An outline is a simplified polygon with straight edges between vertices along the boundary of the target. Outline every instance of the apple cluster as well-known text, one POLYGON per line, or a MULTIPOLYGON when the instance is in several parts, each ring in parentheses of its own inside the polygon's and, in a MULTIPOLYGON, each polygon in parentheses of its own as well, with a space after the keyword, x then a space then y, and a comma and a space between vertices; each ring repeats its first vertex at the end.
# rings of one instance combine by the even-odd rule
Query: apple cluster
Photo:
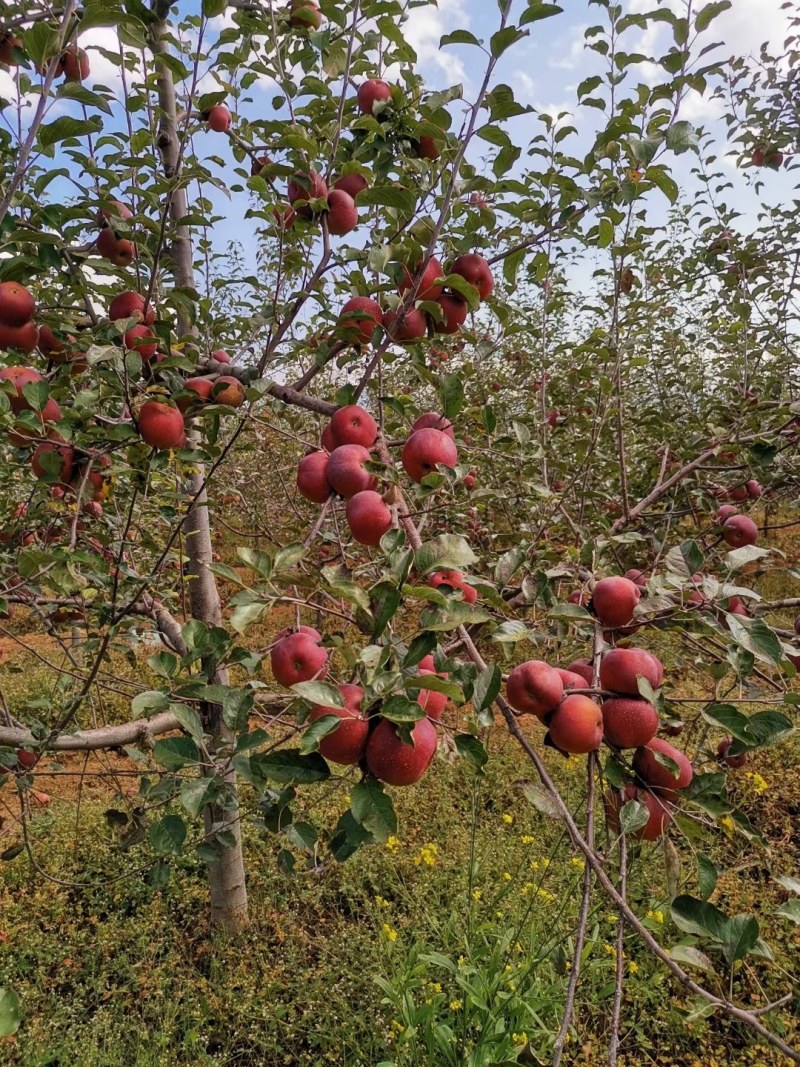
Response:
MULTIPOLYGON (((445 695, 434 690, 420 689, 417 702, 426 716, 417 720, 410 730, 411 742, 404 740, 395 724, 380 715, 378 705, 374 708, 364 708, 364 691, 359 685, 344 683, 337 686, 342 698, 343 707, 314 705, 308 719, 309 725, 326 716, 336 717, 340 722, 319 741, 319 751, 327 760, 344 765, 359 765, 387 785, 406 786, 419 781, 429 767, 437 748, 437 734, 433 724, 441 719, 446 703, 445 695)), ((287 687, 301 682, 324 679, 328 671, 328 650, 322 645, 319 630, 302 624, 295 630, 285 630, 278 634, 271 650, 271 668, 276 681, 287 687)), ((419 664, 419 675, 437 675, 432 655, 427 655, 419 664)))
MULTIPOLYGON (((346 519, 353 538, 363 545, 376 546, 393 523, 389 502, 392 491, 383 496, 377 491, 377 480, 367 467, 372 458, 371 451, 377 440, 378 427, 372 415, 358 404, 338 408, 323 432, 320 448, 306 455, 298 464, 297 487, 302 496, 313 503, 324 504, 333 493, 346 500, 346 519)), ((457 464, 458 456, 453 427, 448 419, 429 411, 416 420, 402 450, 402 464, 409 477, 416 483, 442 466, 452 468, 457 464)))

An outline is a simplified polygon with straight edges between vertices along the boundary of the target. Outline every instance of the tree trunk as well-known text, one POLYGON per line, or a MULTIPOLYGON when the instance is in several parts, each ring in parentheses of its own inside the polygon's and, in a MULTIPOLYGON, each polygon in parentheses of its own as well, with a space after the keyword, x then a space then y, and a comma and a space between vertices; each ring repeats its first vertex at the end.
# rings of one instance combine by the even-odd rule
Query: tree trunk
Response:
MULTIPOLYGON (((228 762, 233 735, 224 722, 219 705, 207 704, 202 708, 205 730, 210 736, 208 777, 220 776, 225 783, 227 794, 224 803, 206 803, 203 813, 206 837, 216 848, 218 857, 208 864, 210 895, 210 915, 213 926, 235 932, 248 924, 248 905, 236 777, 228 762), (218 840, 223 833, 228 843, 218 840)), ((203 485, 206 471, 201 463, 193 476, 190 492, 195 504, 185 521, 187 568, 191 617, 211 627, 220 625, 222 620, 221 604, 215 579, 211 570, 212 548, 207 498, 203 485)), ((168 53, 168 26, 166 20, 171 6, 169 0, 162 0, 155 8, 160 20, 151 27, 151 44, 157 69, 160 112, 158 144, 167 178, 177 178, 181 168, 181 156, 177 128, 177 103, 172 70, 160 58, 168 53)), ((172 268, 177 286, 194 288, 192 244, 188 226, 176 225, 171 250, 172 268)), ((186 190, 181 186, 173 191, 169 212, 174 223, 188 215, 186 190)), ((217 669, 212 684, 228 685, 227 671, 217 669)), ((178 326, 182 336, 192 332, 191 325, 179 316, 178 326)), ((188 434, 191 443, 197 443, 199 430, 189 427, 188 434)))

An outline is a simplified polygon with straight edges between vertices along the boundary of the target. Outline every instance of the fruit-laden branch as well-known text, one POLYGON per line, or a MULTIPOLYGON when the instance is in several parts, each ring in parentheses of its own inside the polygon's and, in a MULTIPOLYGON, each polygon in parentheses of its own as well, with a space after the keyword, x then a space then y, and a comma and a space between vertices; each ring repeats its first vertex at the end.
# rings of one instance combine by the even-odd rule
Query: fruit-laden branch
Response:
MULTIPOLYGON (((147 743, 153 738, 182 728, 180 720, 171 713, 165 712, 148 719, 137 720, 118 725, 58 735, 47 740, 47 749, 54 751, 89 751, 114 748, 137 743, 147 743)), ((0 745, 12 747, 36 747, 39 741, 28 729, 0 726, 0 745)))
MULTIPOLYGON (((739 1007, 728 1000, 712 993, 694 981, 669 955, 642 923, 611 881, 595 852, 581 833, 561 795, 538 754, 522 731, 510 706, 501 695, 495 701, 512 735, 534 765, 541 781, 552 798, 574 844, 584 855, 598 882, 626 922, 639 936, 648 948, 667 968, 674 977, 690 991, 730 1016, 739 1020, 761 1035, 768 1042, 778 1048, 794 1063, 800 1064, 800 1053, 763 1025, 755 1013, 739 1007)), ((487 665, 465 628, 460 626, 459 633, 472 660, 479 670, 485 670, 487 665)))

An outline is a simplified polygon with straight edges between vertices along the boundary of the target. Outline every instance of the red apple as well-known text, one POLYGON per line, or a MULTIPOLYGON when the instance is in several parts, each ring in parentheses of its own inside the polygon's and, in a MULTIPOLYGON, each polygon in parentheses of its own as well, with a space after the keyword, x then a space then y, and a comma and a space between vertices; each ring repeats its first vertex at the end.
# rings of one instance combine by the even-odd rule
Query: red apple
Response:
POLYGON ((602 578, 594 587, 591 603, 596 617, 605 625, 611 627, 625 626, 632 620, 634 610, 640 599, 641 591, 632 581, 623 577, 602 578))
POLYGON ((288 230, 293 228, 296 222, 297 212, 289 205, 275 206, 272 213, 275 221, 279 229, 284 230, 288 230))
POLYGON ((158 336, 146 325, 140 323, 135 325, 125 332, 123 339, 125 347, 136 352, 144 362, 148 362, 156 355, 158 348, 158 336))
POLYGON ((560 751, 572 754, 584 754, 597 750, 603 739, 603 715, 598 704, 585 695, 572 694, 567 696, 559 703, 548 722, 548 728, 551 741, 560 751))
POLYGON ((582 677, 588 686, 593 685, 593 669, 589 659, 581 658, 574 661, 567 666, 566 670, 582 677))
POLYGON ((365 190, 368 186, 367 180, 360 173, 352 173, 339 177, 334 183, 334 189, 342 191, 348 194, 353 200, 357 202, 359 194, 365 190))
POLYGON ((145 298, 135 291, 126 291, 117 295, 110 304, 108 314, 110 320, 115 321, 120 319, 137 318, 146 325, 152 325, 155 320, 155 313, 152 305, 148 305, 145 311, 145 298))
POLYGON ((633 758, 633 768, 641 780, 654 791, 663 792, 669 796, 674 795, 674 790, 685 789, 690 783, 693 776, 692 766, 685 754, 664 740, 654 736, 645 746, 637 748, 633 758), (657 759, 657 755, 665 756, 678 765, 678 770, 674 771, 669 767, 661 764, 657 759))
POLYGON ((56 74, 65 76, 65 80, 73 82, 83 81, 90 75, 90 65, 88 56, 85 50, 73 44, 67 47, 57 63, 56 74))
POLYGON ((443 415, 433 412, 425 412, 416 419, 411 428, 410 435, 412 435, 418 430, 428 428, 436 429, 444 433, 453 440, 455 440, 455 435, 452 422, 443 415))
POLYGON ((586 679, 580 675, 567 669, 561 668, 555 668, 561 679, 564 687, 564 691, 579 689, 584 689, 589 687, 591 683, 587 683, 586 679))
POLYGON ((370 79, 360 85, 357 92, 357 103, 361 113, 373 115, 376 103, 384 103, 391 100, 391 88, 389 84, 379 79, 370 79))
POLYGON ((427 584, 431 587, 437 589, 441 587, 449 588, 455 591, 460 591, 465 602, 469 604, 475 603, 477 596, 477 590, 465 582, 463 574, 459 571, 450 569, 435 572, 427 578, 427 584))
POLYGON ((378 426, 370 413, 358 405, 353 404, 339 408, 332 417, 330 423, 331 437, 335 447, 350 444, 356 444, 368 449, 375 443, 378 433, 378 426))
POLYGON ((340 719, 340 723, 335 729, 320 740, 319 751, 324 758, 341 765, 357 765, 364 755, 369 733, 368 719, 362 713, 361 702, 364 696, 364 690, 357 685, 349 684, 339 684, 338 688, 342 695, 345 704, 344 708, 327 707, 315 705, 308 718, 309 725, 324 716, 335 716, 340 719))
POLYGON ((31 352, 36 348, 38 341, 38 328, 34 322, 29 322, 19 327, 13 327, 0 323, 0 350, 15 350, 26 354, 31 352))
POLYGON ((451 267, 451 273, 459 275, 476 288, 482 301, 488 298, 493 290, 493 277, 488 262, 481 256, 475 253, 460 256, 451 267))
POLYGON ((425 337, 427 333, 427 320, 425 314, 419 309, 413 307, 406 310, 399 318, 400 312, 391 310, 386 311, 383 316, 383 327, 393 340, 403 343, 412 343, 425 337))
POLYGON ((291 0, 289 19, 289 24, 292 28, 319 29, 322 22, 322 17, 317 0, 291 0))
POLYGON ((378 779, 390 785, 403 786, 413 784, 421 779, 432 762, 437 746, 436 730, 428 719, 421 719, 415 724, 411 733, 413 744, 405 744, 401 739, 394 724, 388 720, 381 721, 371 735, 367 744, 366 761, 370 772, 378 779))
POLYGON ((370 342, 376 326, 382 324, 383 314, 381 308, 375 301, 367 297, 359 296, 350 299, 343 305, 339 317, 339 327, 354 337, 357 343, 366 344, 370 342))
POLYGON ((441 334, 452 335, 457 333, 466 320, 468 309, 467 303, 455 294, 443 293, 436 298, 443 314, 443 319, 434 324, 435 331, 441 334))
POLYGON ((139 433, 146 444, 158 449, 173 449, 181 447, 185 437, 185 427, 182 414, 178 409, 160 401, 148 400, 143 404, 138 416, 139 433))
POLYGON ((353 538, 361 544, 369 546, 378 546, 382 536, 392 528, 392 517, 390 509, 379 493, 371 490, 363 490, 353 495, 346 503, 346 518, 353 538))
POLYGON ((733 738, 725 738, 718 744, 717 755, 718 761, 734 769, 739 769, 749 761, 746 753, 741 753, 737 755, 728 755, 729 751, 733 743, 733 738))
POLYGON ((298 465, 297 478, 297 487, 302 496, 312 502, 320 504, 325 503, 332 491, 327 475, 328 461, 328 454, 324 451, 317 451, 304 456, 298 465))
POLYGON ((454 469, 458 460, 458 452, 454 441, 443 431, 431 428, 423 428, 413 432, 404 445, 402 453, 402 464, 410 478, 419 484, 427 474, 438 471, 440 464, 454 469))
POLYGON ((18 414, 25 410, 30 410, 31 405, 24 395, 23 390, 26 385, 43 381, 42 375, 31 367, 12 366, 0 369, 0 382, 11 382, 17 394, 8 396, 13 414, 18 414))
POLYGON ((354 200, 350 194, 341 190, 333 189, 328 196, 328 208, 327 223, 329 233, 336 236, 343 236, 354 230, 358 224, 358 212, 354 200))
POLYGON ((297 204, 296 211, 302 217, 308 219, 312 218, 314 213, 308 201, 327 198, 328 194, 327 184, 323 177, 314 170, 310 170, 307 174, 296 174, 288 184, 288 200, 293 207, 297 204))
POLYGON ((434 161, 439 159, 441 153, 439 144, 434 136, 423 134, 418 139, 418 149, 419 157, 429 160, 434 161))
POLYGON ((0 282, 0 323, 6 326, 15 327, 22 327, 33 318, 36 310, 36 304, 33 295, 22 285, 14 281, 0 282))
POLYGON ((219 363, 229 365, 233 362, 230 356, 225 350, 220 349, 212 351, 211 355, 211 359, 219 363))
POLYGON ((648 579, 648 574, 636 568, 626 571, 623 577, 634 583, 640 590, 644 590, 646 587, 648 579))
POLYGON ((111 227, 106 227, 100 231, 96 241, 96 247, 99 253, 113 264, 117 266, 129 266, 137 257, 136 244, 125 238, 119 238, 111 227))
POLYGON ((238 408, 244 404, 246 397, 246 393, 243 385, 237 378, 227 375, 222 375, 216 379, 213 385, 211 398, 213 403, 225 406, 238 408))
POLYGON ((521 714, 533 714, 540 718, 554 710, 562 700, 564 687, 563 681, 557 670, 541 660, 530 660, 516 666, 509 675, 506 686, 506 693, 508 701, 515 710, 521 714))
POLYGON ((731 504, 722 504, 717 510, 715 514, 715 519, 718 524, 722 524, 730 517, 739 513, 737 508, 731 504))
POLYGON ((624 787, 624 797, 621 799, 616 791, 609 791, 604 798, 604 804, 609 824, 616 832, 620 830, 619 814, 623 803, 637 801, 647 809, 648 817, 647 822, 635 832, 634 836, 639 840, 650 841, 658 840, 663 834, 671 820, 670 806, 665 799, 631 785, 624 787))
POLYGON ((45 455, 54 454, 60 458, 61 465, 57 475, 58 480, 65 485, 69 483, 72 475, 74 460, 74 450, 62 440, 54 439, 42 443, 33 451, 31 458, 31 467, 37 478, 45 478, 50 467, 49 462, 46 469, 43 459, 45 455))
POLYGON ((188 379, 182 384, 184 392, 191 395, 178 395, 175 401, 179 410, 183 412, 195 405, 210 401, 214 382, 211 378, 196 377, 188 379))
POLYGON ((750 479, 744 484, 748 495, 752 499, 756 499, 760 498, 763 492, 763 488, 757 480, 753 479, 750 479))
POLYGON ((602 707, 605 740, 618 748, 635 748, 646 745, 656 734, 659 724, 657 710, 646 701, 627 697, 614 697, 604 701, 602 707))
POLYGON ((734 515, 727 519, 723 525, 723 538, 729 546, 735 549, 756 543, 758 536, 758 528, 751 518, 745 515, 734 515))
POLYGON ((637 681, 639 677, 644 678, 654 690, 659 688, 663 680, 663 665, 652 653, 642 649, 632 648, 614 648, 604 654, 600 666, 600 682, 603 689, 634 696, 639 696, 637 681))
POLYGON ((294 684, 305 681, 324 678, 327 673, 328 651, 322 647, 308 633, 296 632, 283 637, 274 644, 271 653, 271 668, 276 681, 287 688, 294 684))
MULTIPOLYGON (((429 301, 434 300, 441 294, 441 285, 437 282, 444 277, 444 272, 439 262, 433 256, 428 262, 421 276, 415 297, 419 301, 429 301)), ((398 287, 401 295, 405 295, 414 285, 422 265, 422 260, 420 260, 413 275, 408 268, 404 266, 404 274, 403 279, 398 287)))
POLYGON ((232 118, 230 110, 224 105, 219 104, 213 106, 205 113, 204 117, 207 122, 210 129, 215 132, 226 132, 230 129, 232 118))
POLYGON ((360 492, 374 490, 377 484, 375 478, 365 469, 365 465, 371 458, 368 449, 355 443, 337 447, 331 452, 328 458, 327 476, 331 486, 341 496, 349 498, 360 492))

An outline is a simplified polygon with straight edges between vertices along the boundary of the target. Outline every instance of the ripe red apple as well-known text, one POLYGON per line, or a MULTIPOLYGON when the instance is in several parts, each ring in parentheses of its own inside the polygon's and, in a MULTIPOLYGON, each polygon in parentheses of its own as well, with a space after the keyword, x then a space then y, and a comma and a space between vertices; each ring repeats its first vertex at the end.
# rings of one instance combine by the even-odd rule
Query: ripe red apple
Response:
POLYGON ((211 352, 211 359, 219 363, 230 365, 232 360, 229 354, 224 350, 218 349, 211 352))
POLYGON ((438 589, 443 586, 462 593, 463 600, 469 604, 475 603, 477 596, 477 590, 465 582, 463 574, 459 570, 449 569, 435 572, 428 577, 427 583, 430 587, 438 589))
POLYGON ((314 213, 308 201, 327 198, 328 194, 327 184, 323 177, 313 169, 306 174, 296 174, 290 181, 288 187, 288 200, 293 207, 297 204, 296 210, 299 215, 306 219, 311 219, 314 213))
POLYGON ((559 703, 548 722, 548 728, 551 741, 560 751, 572 754, 584 754, 596 750, 603 741, 603 715, 598 704, 585 695, 572 694, 567 696, 559 703))
POLYGON ((364 696, 364 690, 359 686, 345 683, 337 686, 341 693, 345 704, 344 708, 327 707, 318 705, 314 706, 308 718, 309 725, 324 716, 336 716, 341 720, 339 725, 319 742, 319 752, 326 759, 341 765, 356 765, 364 755, 369 733, 368 719, 362 714, 361 702, 364 696))
POLYGON ((155 320, 155 313, 152 305, 148 305, 145 311, 145 298, 135 291, 126 291, 115 296, 109 307, 109 319, 115 321, 120 319, 137 318, 146 325, 152 325, 155 320))
POLYGON ((251 176, 254 177, 260 175, 264 168, 272 165, 273 161, 270 156, 264 155, 255 157, 251 157, 251 176))
POLYGON ((148 362, 156 355, 158 348, 158 337, 150 328, 142 323, 135 325, 125 332, 123 341, 126 348, 134 350, 144 362, 148 362))
POLYGON ((457 333, 466 320, 468 309, 467 303, 454 293, 441 293, 436 299, 443 313, 443 319, 434 323, 434 328, 437 333, 448 335, 452 335, 457 333))
POLYGON ((33 295, 22 285, 14 281, 0 282, 0 323, 6 326, 15 327, 22 327, 33 318, 36 310, 36 304, 33 295))
POLYGON ((632 581, 623 577, 608 577, 600 580, 594 587, 591 604, 595 614, 602 624, 611 627, 625 626, 632 620, 634 610, 640 599, 641 591, 632 581))
POLYGON ((26 385, 43 381, 42 375, 31 367, 12 366, 0 369, 0 382, 11 382, 17 394, 9 396, 11 409, 14 414, 30 409, 30 404, 24 395, 23 390, 26 385))
POLYGON ((593 669, 589 659, 581 658, 574 661, 567 666, 566 670, 582 677, 588 686, 591 686, 593 682, 593 669))
POLYGON ((175 400, 178 408, 181 412, 185 412, 190 407, 210 401, 214 382, 212 378, 196 377, 185 380, 183 384, 183 391, 191 395, 178 395, 175 400))
POLYGON ((412 343, 425 337, 427 333, 427 320, 425 314, 419 309, 412 307, 405 311, 399 319, 399 311, 387 310, 383 316, 383 327, 393 340, 403 343, 412 343))
POLYGON ((372 447, 377 439, 378 431, 377 425, 371 414, 359 405, 353 404, 339 408, 332 417, 330 423, 330 433, 335 447, 350 444, 356 444, 366 448, 372 447))
POLYGON ((307 625, 301 624, 295 627, 287 627, 279 631, 275 636, 273 643, 276 643, 293 634, 298 633, 304 634, 311 638, 314 642, 319 644, 322 640, 322 636, 316 628, 307 625))
POLYGON ((434 136, 423 134, 418 138, 418 157, 433 161, 439 159, 441 153, 439 144, 434 136))
POLYGON ((763 488, 759 482, 755 479, 749 479, 745 484, 746 491, 750 499, 756 499, 760 498, 763 492, 763 488))
POLYGON ((530 660, 517 665, 509 674, 506 686, 506 693, 509 704, 520 714, 533 714, 540 718, 554 710, 563 698, 564 683, 557 670, 541 660, 530 660))
POLYGON ((359 194, 367 188, 369 183, 365 177, 358 173, 352 173, 339 177, 334 183, 334 189, 342 191, 348 194, 357 203, 359 194))
POLYGON ((117 219, 125 220, 129 220, 133 217, 130 209, 125 204, 120 201, 115 199, 108 200, 109 207, 100 207, 97 218, 100 225, 105 228, 110 228, 110 223, 117 219))
POLYGON ((157 449, 173 449, 181 447, 185 438, 185 427, 182 414, 177 408, 156 400, 148 400, 141 407, 138 417, 138 425, 140 434, 145 443, 157 449))
POLYGON ((34 322, 28 322, 19 327, 13 327, 0 323, 0 350, 15 350, 25 354, 32 352, 36 348, 38 341, 38 328, 34 322))
POLYGON ((455 443, 445 432, 431 428, 423 428, 413 432, 404 445, 402 453, 402 464, 410 478, 419 484, 427 474, 437 471, 440 464, 454 469, 458 460, 458 453, 455 443))
POLYGON ((17 66, 18 62, 14 52, 16 50, 21 51, 23 46, 20 38, 14 36, 9 32, 7 32, 0 37, 0 63, 9 66, 17 66))
POLYGON ((31 467, 37 478, 45 478, 50 467, 49 462, 46 469, 44 461, 44 455, 55 454, 61 459, 61 466, 57 474, 58 480, 66 486, 71 479, 74 461, 74 450, 62 440, 54 439, 39 444, 32 454, 31 459, 31 467))
POLYGON ((343 305, 339 317, 339 327, 354 337, 357 343, 366 344, 370 342, 376 326, 382 324, 383 314, 381 308, 375 301, 368 297, 358 296, 350 299, 343 305))
POLYGON ((648 574, 636 568, 632 568, 625 572, 623 577, 634 583, 638 587, 642 590, 646 587, 648 579, 648 574))
POLYGON ((755 544, 758 537, 758 528, 751 518, 745 515, 734 515, 727 519, 723 525, 723 538, 729 546, 736 549, 745 546, 755 544))
POLYGON ((415 724, 411 733, 414 745, 403 743, 394 724, 388 720, 381 721, 370 736, 367 746, 366 759, 368 768, 375 777, 389 785, 402 786, 413 784, 421 779, 432 762, 437 746, 436 730, 428 719, 421 719, 415 724))
POLYGON ((56 69, 56 75, 65 75, 65 80, 73 82, 83 81, 90 75, 90 65, 88 56, 85 50, 75 45, 69 45, 59 59, 56 69))
POLYGON ((219 104, 213 106, 205 113, 204 118, 207 122, 210 129, 215 132, 226 132, 230 129, 232 118, 230 110, 224 105, 219 104))
POLYGON ((671 820, 671 811, 666 799, 632 785, 627 785, 624 789, 624 797, 622 801, 618 793, 609 791, 604 798, 604 805, 609 824, 616 832, 620 830, 619 814, 623 803, 637 801, 647 809, 648 819, 644 825, 635 831, 634 835, 638 840, 653 841, 661 838, 671 820))
POLYGON ((113 264, 117 266, 129 266, 137 257, 136 244, 125 238, 118 238, 113 229, 107 227, 101 230, 96 240, 96 247, 99 253, 113 264))
POLYGON ((289 24, 292 28, 319 29, 322 22, 322 17, 317 0, 291 0, 289 20, 289 24))
POLYGON ((569 595, 568 602, 579 606, 585 606, 588 602, 589 598, 587 593, 580 589, 572 591, 569 595))
POLYGON ((444 433, 453 440, 455 440, 455 434, 452 422, 443 415, 435 412, 425 412, 416 419, 411 428, 410 434, 412 435, 418 430, 428 428, 436 429, 444 433))
POLYGON ((299 682, 324 678, 327 673, 328 651, 317 643, 310 634, 300 632, 296 632, 283 637, 272 646, 270 662, 273 675, 279 684, 288 687, 299 682))
POLYGON ((460 256, 456 260, 451 269, 451 273, 459 275, 478 290, 481 301, 487 299, 493 290, 493 277, 488 262, 480 255, 473 253, 460 256))
POLYGON ((591 682, 587 683, 586 679, 580 675, 567 669, 561 668, 555 668, 561 679, 564 687, 565 692, 570 690, 579 689, 584 689, 590 686, 591 682))
POLYGON ((737 755, 727 755, 733 743, 733 738, 726 738, 721 740, 718 746, 717 753, 718 761, 734 769, 738 769, 744 766, 748 761, 747 753, 741 753, 737 755))
POLYGON ((369 79, 360 85, 357 92, 357 103, 360 110, 363 114, 373 115, 376 104, 391 101, 391 88, 389 84, 379 79, 369 79))
POLYGON ((768 151, 765 158, 766 165, 772 169, 778 169, 782 164, 784 160, 784 154, 779 150, 773 149, 768 151))
POLYGON ((746 500, 748 496, 746 488, 742 484, 741 486, 737 486, 730 489, 728 495, 733 500, 740 503, 746 500))
POLYGON ((16 447, 25 447, 33 438, 47 436, 47 427, 58 423, 61 418, 61 410, 59 405, 52 397, 48 397, 40 411, 35 411, 25 401, 25 409, 33 411, 38 423, 38 432, 22 424, 17 424, 14 429, 8 433, 8 442, 16 447))
POLYGON ((288 230, 294 227, 296 221, 297 213, 292 207, 288 205, 278 206, 273 208, 273 217, 279 229, 288 230))
POLYGON ((663 792, 671 797, 675 790, 684 789, 690 784, 693 776, 692 766, 685 754, 664 740, 655 737, 644 746, 637 748, 633 758, 633 768, 641 780, 654 791, 663 792), (665 756, 678 765, 677 772, 659 763, 656 757, 659 754, 665 756))
POLYGON ((246 393, 243 385, 237 378, 227 375, 222 375, 215 380, 212 390, 212 401, 223 406, 239 408, 245 403, 246 393))
POLYGON ((465 489, 470 493, 474 488, 476 484, 476 475, 474 471, 471 471, 464 477, 463 482, 465 489))
POLYGON ((600 663, 600 681, 603 689, 634 696, 639 696, 637 679, 642 676, 653 689, 658 689, 663 681, 663 665, 653 654, 643 649, 631 648, 615 648, 605 653, 600 663))
POLYGON ((349 498, 360 492, 374 490, 377 484, 375 478, 365 469, 365 465, 371 458, 368 450, 359 444, 347 444, 335 448, 330 454, 328 459, 327 476, 331 486, 337 493, 345 498, 349 498))
MULTIPOLYGON (((423 689, 419 691, 417 701, 420 707, 425 711, 428 718, 434 721, 440 721, 447 703, 447 698, 446 694, 433 690, 423 689)), ((431 670, 423 670, 420 666, 419 675, 436 674, 431 670)))
MULTIPOLYGON (((444 272, 439 261, 432 257, 428 262, 421 276, 415 299, 419 301, 429 301, 434 300, 441 294, 441 286, 439 282, 444 276, 444 272)), ((414 274, 406 267, 404 267, 403 279, 398 287, 400 294, 405 295, 413 286, 422 266, 422 259, 417 264, 414 274)))
POLYGON ((325 503, 332 491, 327 475, 328 461, 328 454, 324 451, 317 451, 307 455, 299 462, 297 474, 297 487, 302 496, 312 502, 320 504, 325 503))
POLYGON ((732 596, 728 601, 728 612, 734 614, 747 617, 750 617, 750 612, 745 603, 739 596, 732 596))
POLYGON ((715 514, 715 519, 718 524, 722 524, 730 517, 739 513, 737 508, 731 504, 722 504, 717 510, 715 514))
POLYGON ((604 701, 602 707, 605 740, 618 748, 635 748, 646 745, 656 734, 659 724, 657 710, 646 701, 627 697, 614 697, 604 701))
POLYGON ((392 527, 392 517, 390 509, 379 493, 371 490, 363 490, 351 496, 346 505, 346 518, 353 538, 362 545, 377 546, 382 538, 392 527))
POLYGON ((358 211, 354 200, 350 194, 341 190, 333 189, 328 196, 328 208, 327 223, 329 233, 336 236, 343 236, 354 230, 358 224, 358 211))
POLYGON ((321 444, 323 448, 329 452, 331 452, 337 447, 329 424, 327 424, 323 430, 321 436, 321 444))

